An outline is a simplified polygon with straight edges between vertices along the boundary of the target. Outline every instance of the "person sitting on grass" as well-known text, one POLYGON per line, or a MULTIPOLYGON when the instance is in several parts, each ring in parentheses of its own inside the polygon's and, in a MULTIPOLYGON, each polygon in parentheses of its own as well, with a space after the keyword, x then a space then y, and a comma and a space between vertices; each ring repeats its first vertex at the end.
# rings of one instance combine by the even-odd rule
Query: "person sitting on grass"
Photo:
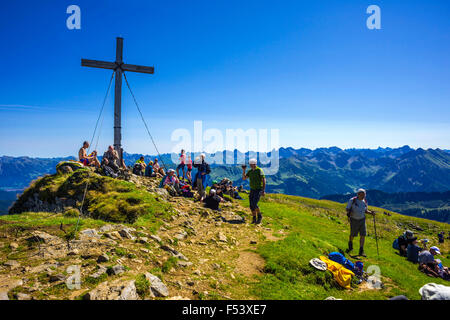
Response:
POLYGON ((210 189, 209 195, 204 199, 205 205, 205 207, 209 208, 213 210, 220 210, 219 208, 220 202, 223 202, 223 199, 219 196, 216 194, 216 190, 214 189, 210 189))
POLYGON ((167 189, 168 189, 169 193, 172 193, 172 195, 179 194, 181 193, 179 182, 178 178, 175 175, 175 170, 169 168, 168 173, 163 180, 163 187, 167 189))
POLYGON ((158 160, 156 157, 153 163, 153 171, 157 174, 162 175, 160 176, 165 176, 165 172, 163 168, 161 168, 158 162, 158 160))
POLYGON ((417 245, 417 237, 412 237, 414 238, 410 239, 410 242, 407 248, 407 260, 408 260, 414 263, 418 263, 419 261, 419 253, 427 248, 422 248, 417 245))
POLYGON ((153 161, 149 161, 149 162, 145 169, 145 176, 148 177, 156 177, 156 173, 153 170, 153 161))
POLYGON ((85 166, 91 166, 100 167, 100 163, 98 159, 97 158, 97 151, 94 150, 93 152, 88 155, 87 156, 87 151, 90 145, 88 141, 83 141, 83 145, 80 149, 78 154, 79 160, 85 166))
POLYGON ((140 176, 144 175, 145 170, 146 166, 145 161, 143 156, 141 156, 135 163, 133 167, 133 173, 140 176))
POLYGON ((435 260, 434 256, 436 255, 440 255, 441 254, 439 248, 435 246, 433 246, 428 250, 424 250, 419 253, 418 260, 419 264, 426 264, 430 262, 434 262, 435 260))
POLYGON ((414 238, 414 234, 412 231, 408 230, 406 230, 399 238, 398 236, 399 255, 402 256, 406 257, 407 255, 407 248, 410 243, 411 243, 411 239, 414 238))
POLYGON ((102 165, 110 168, 114 173, 118 173, 120 168, 119 167, 119 156, 117 152, 113 147, 111 144, 103 155, 102 161, 102 165))

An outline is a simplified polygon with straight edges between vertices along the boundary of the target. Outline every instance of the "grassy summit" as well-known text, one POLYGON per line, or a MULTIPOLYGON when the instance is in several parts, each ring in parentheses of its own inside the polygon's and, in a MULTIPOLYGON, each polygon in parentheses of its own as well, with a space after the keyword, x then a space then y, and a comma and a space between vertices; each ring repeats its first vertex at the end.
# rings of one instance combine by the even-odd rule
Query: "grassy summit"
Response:
POLYGON ((137 187, 134 183, 108 177, 98 175, 87 169, 81 169, 72 173, 48 175, 41 178, 31 183, 31 184, 18 199, 10 210, 10 213, 19 213, 27 210, 26 206, 27 202, 37 194, 39 200, 43 201, 50 204, 61 202, 65 208, 64 200, 67 199, 73 202, 73 208, 80 208, 85 190, 87 184, 88 186, 83 207, 83 214, 87 214, 90 218, 105 220, 103 221, 134 223, 139 217, 152 215, 154 217, 163 216, 168 214, 170 206, 161 202, 157 201, 157 196, 148 192, 144 187, 137 187))

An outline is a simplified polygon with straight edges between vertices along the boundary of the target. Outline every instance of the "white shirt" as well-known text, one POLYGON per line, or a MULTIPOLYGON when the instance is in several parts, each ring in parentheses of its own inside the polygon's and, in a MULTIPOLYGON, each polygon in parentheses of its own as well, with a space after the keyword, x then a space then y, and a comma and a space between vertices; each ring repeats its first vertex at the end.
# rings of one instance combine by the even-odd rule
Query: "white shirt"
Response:
POLYGON ((362 200, 356 199, 354 205, 353 202, 353 198, 349 200, 349 201, 346 208, 349 210, 351 210, 350 217, 357 220, 360 220, 365 218, 365 213, 367 209, 367 206, 364 200, 362 200))

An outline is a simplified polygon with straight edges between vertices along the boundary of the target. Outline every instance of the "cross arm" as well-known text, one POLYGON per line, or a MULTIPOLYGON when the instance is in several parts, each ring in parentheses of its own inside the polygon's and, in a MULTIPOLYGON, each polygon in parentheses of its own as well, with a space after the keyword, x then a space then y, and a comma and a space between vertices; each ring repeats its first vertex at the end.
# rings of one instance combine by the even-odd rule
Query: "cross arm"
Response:
POLYGON ((116 67, 116 64, 113 62, 102 61, 86 59, 81 59, 81 66, 98 68, 109 69, 113 69, 113 71, 116 67))
POLYGON ((153 74, 154 72, 154 67, 140 66, 138 65, 124 64, 120 67, 125 71, 129 71, 142 73, 153 74))

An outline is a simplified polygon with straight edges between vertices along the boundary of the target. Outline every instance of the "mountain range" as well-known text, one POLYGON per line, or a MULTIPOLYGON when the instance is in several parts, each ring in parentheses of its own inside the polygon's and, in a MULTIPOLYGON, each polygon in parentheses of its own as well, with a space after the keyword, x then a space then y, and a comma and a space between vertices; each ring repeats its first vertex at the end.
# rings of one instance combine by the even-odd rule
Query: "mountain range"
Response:
MULTIPOLYGON (((345 194, 354 192, 358 188, 362 188, 378 190, 388 193, 409 192, 442 192, 450 190, 450 154, 449 150, 433 149, 414 149, 408 146, 397 148, 357 149, 341 149, 337 147, 310 149, 279 148, 279 169, 276 174, 267 176, 267 192, 318 198, 332 194, 345 194)), ((7 191, 15 191, 23 189, 34 179, 42 175, 55 172, 55 166, 59 161, 70 159, 72 157, 56 158, 44 158, 14 157, 2 156, 0 160, 0 189, 7 191)), ((216 180, 226 177, 231 179, 237 185, 242 184, 248 187, 248 182, 241 179, 242 170, 239 165, 220 165, 212 164, 211 180, 216 180)), ((142 155, 124 153, 124 159, 127 165, 133 163, 142 155)), ((249 153, 243 154, 236 150, 223 155, 232 155, 234 159, 245 157, 248 161, 249 153)), ((175 164, 170 160, 171 154, 164 154, 160 156, 168 167, 175 168, 175 164)), ((155 156, 145 156, 146 162, 155 156)))

